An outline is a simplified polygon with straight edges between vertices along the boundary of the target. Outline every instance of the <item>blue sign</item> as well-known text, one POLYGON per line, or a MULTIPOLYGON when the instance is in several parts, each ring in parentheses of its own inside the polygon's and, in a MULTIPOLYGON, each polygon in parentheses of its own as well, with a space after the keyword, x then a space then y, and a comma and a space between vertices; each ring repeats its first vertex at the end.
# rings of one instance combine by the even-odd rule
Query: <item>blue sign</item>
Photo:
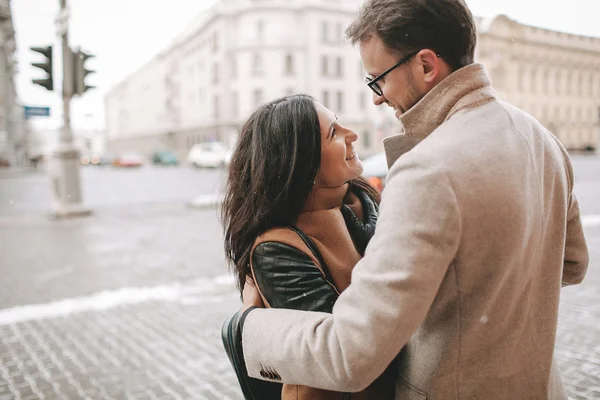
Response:
POLYGON ((29 119, 31 117, 49 117, 50 115, 50 107, 36 107, 24 106, 24 115, 25 119, 29 119))

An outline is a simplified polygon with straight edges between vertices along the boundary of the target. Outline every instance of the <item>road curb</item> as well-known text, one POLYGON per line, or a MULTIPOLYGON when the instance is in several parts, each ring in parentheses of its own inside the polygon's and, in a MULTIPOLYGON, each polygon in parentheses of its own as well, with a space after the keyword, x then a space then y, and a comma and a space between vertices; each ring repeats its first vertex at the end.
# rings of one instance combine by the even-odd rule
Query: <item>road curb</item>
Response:
POLYGON ((583 215, 581 218, 583 227, 596 226, 600 226, 600 215, 583 215))
POLYGON ((223 200, 223 196, 218 194, 214 194, 210 195, 200 195, 195 197, 187 203, 188 208, 201 209, 217 208, 221 204, 223 200))

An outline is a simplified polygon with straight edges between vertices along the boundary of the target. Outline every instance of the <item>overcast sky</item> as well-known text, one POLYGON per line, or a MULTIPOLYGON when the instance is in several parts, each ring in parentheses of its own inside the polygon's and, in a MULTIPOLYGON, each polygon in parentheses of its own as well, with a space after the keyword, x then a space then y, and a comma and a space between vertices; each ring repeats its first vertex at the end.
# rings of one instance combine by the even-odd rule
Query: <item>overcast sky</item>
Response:
MULTIPOLYGON (((213 4, 215 0, 79 0, 68 0, 71 12, 70 29, 70 42, 72 47, 80 46, 83 50, 95 54, 96 58, 87 62, 97 73, 88 78, 98 89, 88 91, 83 98, 72 101, 73 124, 76 130, 101 129, 104 125, 103 96, 114 85, 142 65, 158 52, 166 47, 170 42, 194 17, 213 4)), ((60 126, 61 104, 59 91, 51 92, 31 83, 32 78, 41 76, 43 72, 30 66, 31 62, 42 56, 30 51, 28 47, 55 44, 55 58, 59 58, 59 41, 54 23, 59 7, 59 0, 11 0, 17 41, 17 58, 19 66, 17 89, 21 102, 26 105, 51 106, 53 117, 35 120, 35 126, 41 128, 51 128, 60 126)), ((572 33, 600 37, 600 0, 466 0, 475 16, 489 17, 498 14, 505 14, 521 23, 572 33)), ((55 70, 62 64, 60 60, 55 65, 55 70)))

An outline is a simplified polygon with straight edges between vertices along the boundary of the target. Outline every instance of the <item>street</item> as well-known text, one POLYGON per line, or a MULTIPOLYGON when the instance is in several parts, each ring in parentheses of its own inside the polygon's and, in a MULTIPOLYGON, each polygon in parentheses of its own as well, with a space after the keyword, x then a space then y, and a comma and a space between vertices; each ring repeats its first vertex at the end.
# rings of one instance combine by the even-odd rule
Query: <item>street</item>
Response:
MULTIPOLYGON (((51 220, 47 216, 52 198, 50 179, 43 171, 0 172, 0 246, 2 279, 0 285, 0 399, 243 399, 221 344, 220 329, 223 320, 240 307, 239 297, 224 261, 221 227, 216 208, 193 209, 187 205, 196 195, 217 193, 221 187, 224 171, 146 166, 130 170, 89 166, 81 169, 84 200, 94 211, 91 217, 68 220, 51 220)), ((600 156, 573 156, 576 179, 576 192, 581 206, 591 259, 587 277, 583 284, 563 289, 556 354, 570 399, 600 399, 600 199, 600 156)))

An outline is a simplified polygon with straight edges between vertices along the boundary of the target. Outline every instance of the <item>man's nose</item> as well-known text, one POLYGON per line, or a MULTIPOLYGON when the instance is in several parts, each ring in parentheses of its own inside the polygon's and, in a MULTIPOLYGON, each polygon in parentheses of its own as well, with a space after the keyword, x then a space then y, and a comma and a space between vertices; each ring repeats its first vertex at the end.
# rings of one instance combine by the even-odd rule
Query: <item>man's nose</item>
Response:
POLYGON ((384 95, 379 95, 374 92, 373 93, 373 103, 377 106, 378 106, 386 102, 386 99, 384 95))

